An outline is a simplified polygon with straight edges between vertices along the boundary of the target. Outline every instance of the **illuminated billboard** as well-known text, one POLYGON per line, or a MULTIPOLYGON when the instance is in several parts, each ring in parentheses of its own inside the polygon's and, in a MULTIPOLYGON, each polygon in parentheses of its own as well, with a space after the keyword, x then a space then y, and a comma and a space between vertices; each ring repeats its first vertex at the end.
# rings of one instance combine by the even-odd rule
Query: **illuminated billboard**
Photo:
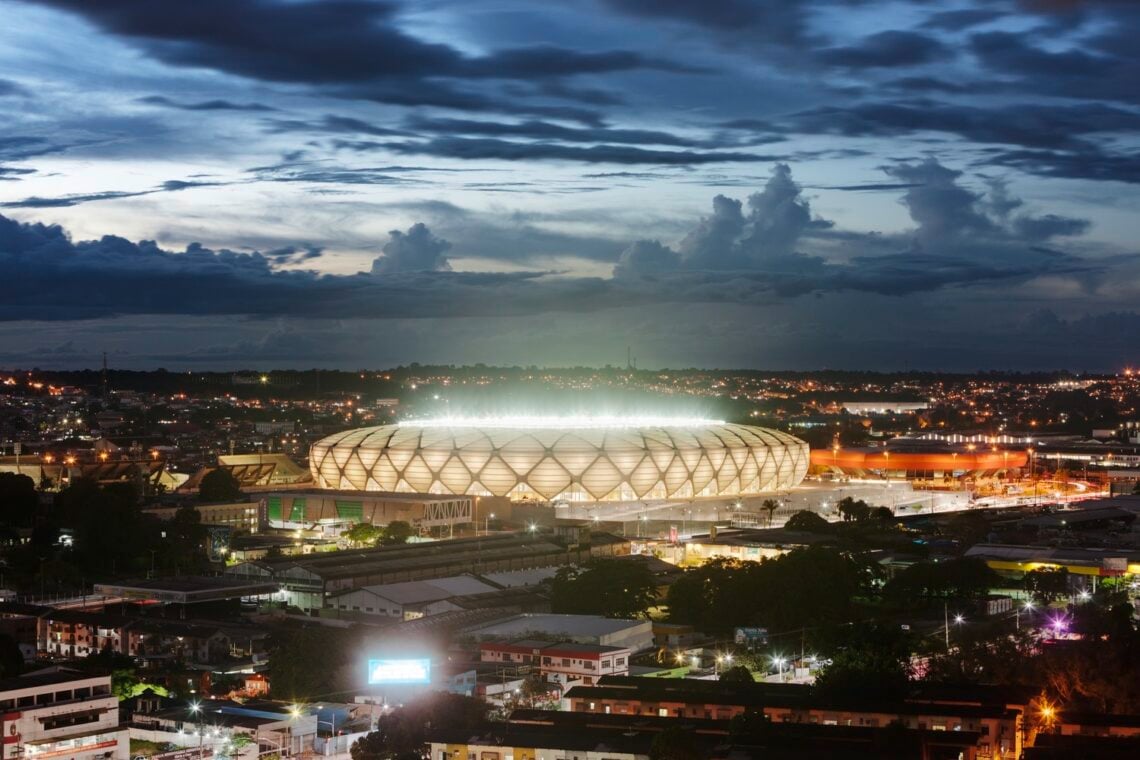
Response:
POLYGON ((368 663, 368 685, 389 684, 430 684, 430 659, 424 658, 415 659, 370 659, 368 663))

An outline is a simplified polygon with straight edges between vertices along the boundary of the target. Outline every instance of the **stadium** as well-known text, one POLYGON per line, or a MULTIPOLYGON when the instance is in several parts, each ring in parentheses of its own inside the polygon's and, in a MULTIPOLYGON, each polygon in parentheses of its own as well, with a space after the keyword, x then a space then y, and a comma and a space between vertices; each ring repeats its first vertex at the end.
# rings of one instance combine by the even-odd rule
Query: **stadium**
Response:
POLYGON ((623 502, 655 500, 744 497, 791 488, 802 482, 809 465, 808 444, 790 435, 765 428, 707 420, 663 418, 531 418, 425 420, 352 430, 324 438, 311 447, 310 465, 315 483, 322 488, 343 490, 459 494, 557 502, 623 502))

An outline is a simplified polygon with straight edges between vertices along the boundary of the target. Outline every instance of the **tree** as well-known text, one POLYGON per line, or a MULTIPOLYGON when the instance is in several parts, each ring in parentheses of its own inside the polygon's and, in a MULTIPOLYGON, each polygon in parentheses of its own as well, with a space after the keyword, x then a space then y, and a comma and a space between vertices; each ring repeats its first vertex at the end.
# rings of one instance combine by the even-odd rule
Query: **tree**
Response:
POLYGON ((871 512, 871 507, 864 500, 856 500, 851 497, 843 497, 837 504, 837 510, 846 522, 866 520, 871 512))
POLYGON ((355 742, 350 749, 352 760, 421 760, 428 730, 433 727, 443 726, 458 732, 467 731, 474 733, 485 726, 487 704, 478 699, 449 693, 432 693, 378 718, 376 730, 355 742))
POLYGON ((274 634, 269 651, 268 672, 273 698, 285 700, 307 700, 317 696, 338 692, 345 688, 342 671, 351 660, 356 643, 355 633, 349 630, 319 627, 284 630, 274 634))
POLYGON ((975 599, 983 596, 1000 583, 1000 578, 983 560, 972 557, 962 557, 943 562, 920 562, 904 569, 888 582, 884 590, 886 595, 905 604, 916 597, 946 599, 975 599))
POLYGON ((1038 568, 1024 574, 1023 583, 1026 590, 1033 594, 1035 599, 1042 603, 1048 603, 1069 593, 1070 583, 1069 572, 1067 568, 1038 568))
POLYGON ((0 677, 7 678, 12 678, 19 675, 23 671, 25 663, 22 653, 17 642, 8 634, 0 633, 0 677))
POLYGON ((854 638, 847 647, 830 655, 831 663, 825 666, 816 678, 815 689, 818 694, 826 699, 874 698, 891 699, 900 697, 908 687, 910 674, 908 649, 903 645, 901 638, 873 627, 867 629, 868 635, 853 634, 854 638))
POLYGON ((201 480, 199 487, 199 500, 203 502, 216 502, 237 501, 243 498, 239 482, 230 471, 222 467, 218 467, 206 473, 201 480))
POLYGON ((670 726, 661 731, 653 738, 648 755, 651 760, 701 760, 705 755, 699 749, 694 738, 694 732, 686 728, 678 726, 670 726))
POLYGON ((773 499, 765 499, 760 506, 767 511, 767 525, 771 526, 774 513, 780 506, 779 502, 773 499))
POLYGON ((197 509, 192 506, 183 506, 177 510, 166 531, 170 546, 164 564, 171 566, 180 574, 206 571, 208 565, 206 546, 208 530, 201 522, 201 516, 197 509))
POLYGON ((592 561, 583 568, 567 566, 559 569, 552 582, 551 605, 553 612, 563 614, 591 614, 614 618, 631 618, 647 616, 649 608, 657 602, 656 581, 646 562, 633 558, 627 560, 601 559, 592 561))
POLYGON ((370 523, 361 522, 354 525, 343 533, 342 537, 354 547, 370 547, 375 545, 381 538, 384 532, 383 529, 370 523))
POLYGON ((383 545, 397 545, 406 543, 414 534, 414 530, 408 521, 391 521, 384 529, 380 540, 383 545))
POLYGON ((869 517, 884 523, 888 522, 894 519, 894 515, 891 509, 885 506, 879 506, 881 507, 872 508, 869 517))
POLYGON ((751 671, 745 665, 736 665, 720 673, 719 680, 729 683, 754 683, 755 680, 751 671))
POLYGON ((690 624, 710 633, 721 634, 741 625, 764 625, 780 631, 846 619, 856 597, 868 591, 874 577, 871 566, 860 556, 817 546, 794 550, 780 557, 759 562, 740 562, 720 558, 710 560, 699 567, 689 569, 669 587, 665 600, 671 621, 690 624))
POLYGON ((785 529, 789 530, 820 534, 833 532, 834 528, 825 518, 814 512, 806 510, 801 510, 793 514, 784 525, 785 529))
POLYGON ((4 472, 0 474, 0 523, 12 526, 26 526, 31 524, 38 505, 38 498, 35 481, 29 476, 17 473, 4 472))

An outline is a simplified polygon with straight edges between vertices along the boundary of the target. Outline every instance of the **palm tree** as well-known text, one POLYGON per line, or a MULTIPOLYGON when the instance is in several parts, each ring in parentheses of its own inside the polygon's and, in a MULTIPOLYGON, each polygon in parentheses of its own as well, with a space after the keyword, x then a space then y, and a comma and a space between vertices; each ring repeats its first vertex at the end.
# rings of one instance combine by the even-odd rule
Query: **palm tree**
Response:
POLYGON ((767 511, 768 515, 767 525, 770 527, 772 522, 773 514, 780 506, 778 501, 774 499, 767 499, 762 502, 762 508, 767 511))

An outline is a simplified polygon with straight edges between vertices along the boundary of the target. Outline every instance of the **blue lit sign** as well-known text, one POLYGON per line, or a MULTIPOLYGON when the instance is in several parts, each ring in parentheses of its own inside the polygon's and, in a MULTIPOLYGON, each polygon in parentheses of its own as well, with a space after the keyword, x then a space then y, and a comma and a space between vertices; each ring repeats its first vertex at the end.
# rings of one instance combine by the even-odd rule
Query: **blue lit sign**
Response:
POLYGON ((416 659, 370 659, 368 663, 368 685, 385 684, 430 684, 430 659, 424 658, 416 659))

